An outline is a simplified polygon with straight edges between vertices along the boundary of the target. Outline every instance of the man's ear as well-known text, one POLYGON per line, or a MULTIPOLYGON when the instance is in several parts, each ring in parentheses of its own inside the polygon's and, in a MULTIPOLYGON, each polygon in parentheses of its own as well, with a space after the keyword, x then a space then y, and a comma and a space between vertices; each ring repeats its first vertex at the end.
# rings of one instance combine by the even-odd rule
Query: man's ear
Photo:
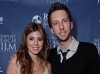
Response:
POLYGON ((52 28, 50 29, 52 33, 54 33, 53 29, 52 28))
POLYGON ((71 29, 73 29, 73 22, 71 22, 71 29))

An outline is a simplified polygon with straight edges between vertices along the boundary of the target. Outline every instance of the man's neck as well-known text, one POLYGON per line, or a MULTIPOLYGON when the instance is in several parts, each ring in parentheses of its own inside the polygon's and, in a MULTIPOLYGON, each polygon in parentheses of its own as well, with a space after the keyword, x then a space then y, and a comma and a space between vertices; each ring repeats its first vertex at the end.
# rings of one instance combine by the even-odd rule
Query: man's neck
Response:
POLYGON ((69 39, 63 42, 60 42, 59 40, 59 44, 62 50, 66 50, 68 48, 72 41, 72 36, 70 36, 69 39))

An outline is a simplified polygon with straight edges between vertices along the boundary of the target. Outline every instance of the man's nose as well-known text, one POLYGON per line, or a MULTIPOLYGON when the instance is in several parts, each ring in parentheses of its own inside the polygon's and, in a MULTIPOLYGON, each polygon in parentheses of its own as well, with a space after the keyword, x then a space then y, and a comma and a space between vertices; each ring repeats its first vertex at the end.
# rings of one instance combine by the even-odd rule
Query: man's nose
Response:
POLYGON ((62 22, 59 24, 59 27, 61 30, 64 29, 64 26, 62 22))

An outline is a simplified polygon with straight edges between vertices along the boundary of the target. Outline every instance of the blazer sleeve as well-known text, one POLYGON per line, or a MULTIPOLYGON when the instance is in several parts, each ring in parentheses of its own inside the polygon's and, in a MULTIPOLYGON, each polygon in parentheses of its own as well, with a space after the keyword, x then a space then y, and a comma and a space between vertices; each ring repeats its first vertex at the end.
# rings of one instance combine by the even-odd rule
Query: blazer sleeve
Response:
POLYGON ((90 74, 100 74, 100 61, 98 51, 95 45, 91 45, 90 47, 91 51, 90 50, 91 56, 89 62, 90 60, 89 65, 88 71, 89 69, 90 74))

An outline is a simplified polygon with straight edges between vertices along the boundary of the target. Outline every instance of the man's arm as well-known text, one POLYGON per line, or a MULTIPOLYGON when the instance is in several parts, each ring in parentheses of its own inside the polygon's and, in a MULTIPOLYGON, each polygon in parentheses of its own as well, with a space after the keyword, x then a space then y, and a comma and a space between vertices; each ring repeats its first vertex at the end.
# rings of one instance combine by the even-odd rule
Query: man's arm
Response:
POLYGON ((92 56, 91 55, 91 59, 89 63, 89 70, 90 74, 100 74, 100 61, 98 52, 96 47, 94 46, 95 45, 91 46, 91 52, 90 52, 92 56))

